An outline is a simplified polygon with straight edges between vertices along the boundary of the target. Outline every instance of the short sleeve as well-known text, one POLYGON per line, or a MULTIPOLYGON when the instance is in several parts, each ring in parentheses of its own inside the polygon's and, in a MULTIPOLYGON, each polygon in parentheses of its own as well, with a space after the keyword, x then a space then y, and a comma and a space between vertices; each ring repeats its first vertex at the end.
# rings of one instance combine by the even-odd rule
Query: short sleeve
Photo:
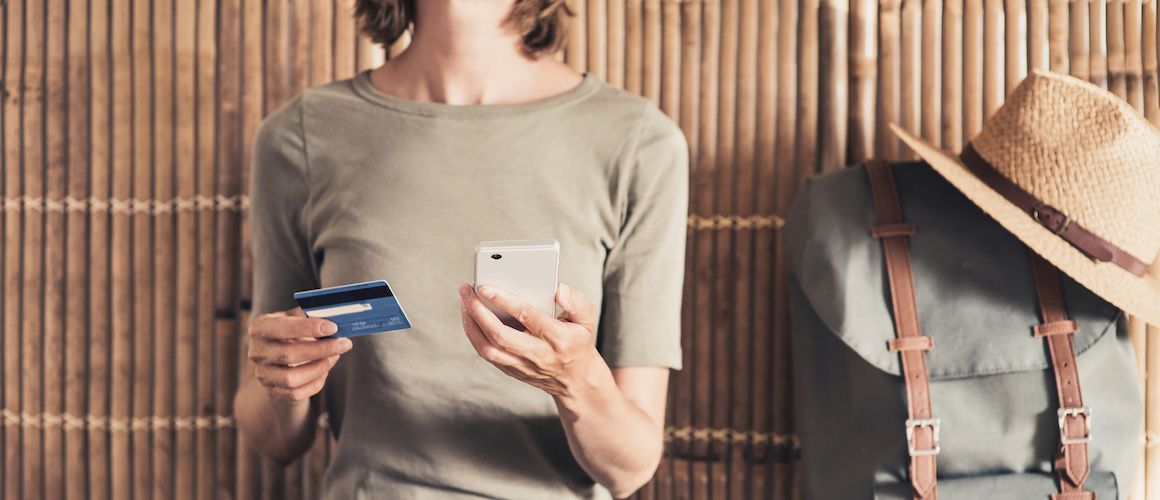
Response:
POLYGON ((306 222, 306 215, 308 195, 306 151, 302 131, 300 99, 296 99, 265 119, 257 132, 253 146, 250 219, 251 247, 253 266, 253 311, 255 315, 290 309, 297 306, 292 296, 294 292, 318 287, 306 222))
POLYGON ((623 222, 618 238, 608 255, 604 272, 604 293, 598 343, 602 354, 611 367, 656 366, 677 369, 681 368, 681 303, 683 288, 688 198, 688 147, 682 132, 673 122, 651 104, 640 126, 637 145, 628 165, 627 192, 623 222))

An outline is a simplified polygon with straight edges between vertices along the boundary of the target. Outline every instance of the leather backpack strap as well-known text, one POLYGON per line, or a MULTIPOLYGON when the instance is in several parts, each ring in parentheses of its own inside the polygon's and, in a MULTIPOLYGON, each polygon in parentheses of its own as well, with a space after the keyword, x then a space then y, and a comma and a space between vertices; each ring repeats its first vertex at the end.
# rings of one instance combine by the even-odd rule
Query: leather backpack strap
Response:
POLYGON ((1059 271, 1040 256, 1032 254, 1032 267, 1043 323, 1034 327, 1034 335, 1045 339, 1050 353, 1059 403, 1058 420, 1060 435, 1060 448, 1053 465, 1058 477, 1060 493, 1052 495, 1053 500, 1095 500, 1095 494, 1085 490, 1084 483, 1090 471, 1088 448, 1090 437, 1091 416, 1089 408, 1083 404, 1073 339, 1073 335, 1078 329, 1077 323, 1068 317, 1063 299, 1059 271))
POLYGON ((936 476, 936 458, 940 450, 938 441, 940 421, 932 416, 929 380, 924 353, 934 347, 932 338, 922 335, 917 310, 907 238, 916 233, 915 226, 904 223, 896 186, 890 164, 880 160, 870 160, 866 166, 879 224, 872 231, 873 238, 881 239, 892 302, 896 339, 889 342, 888 350, 899 353, 906 387, 909 419, 904 423, 910 462, 909 475, 916 500, 937 500, 936 476))

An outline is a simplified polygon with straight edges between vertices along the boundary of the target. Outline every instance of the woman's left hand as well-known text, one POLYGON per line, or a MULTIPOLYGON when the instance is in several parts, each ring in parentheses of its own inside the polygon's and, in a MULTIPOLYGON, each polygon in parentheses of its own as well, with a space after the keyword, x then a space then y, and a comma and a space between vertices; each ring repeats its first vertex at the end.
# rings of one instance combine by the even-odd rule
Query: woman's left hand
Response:
POLYGON ((470 285, 461 284, 459 288, 461 316, 465 333, 480 356, 508 375, 543 390, 556 397, 568 397, 589 381, 590 375, 608 370, 595 346, 596 327, 599 314, 595 306, 576 290, 561 283, 557 291, 556 301, 563 311, 558 318, 551 317, 521 298, 495 287, 483 286, 478 293, 470 285), (505 325, 481 300, 480 295, 523 325, 527 331, 521 331, 505 325))

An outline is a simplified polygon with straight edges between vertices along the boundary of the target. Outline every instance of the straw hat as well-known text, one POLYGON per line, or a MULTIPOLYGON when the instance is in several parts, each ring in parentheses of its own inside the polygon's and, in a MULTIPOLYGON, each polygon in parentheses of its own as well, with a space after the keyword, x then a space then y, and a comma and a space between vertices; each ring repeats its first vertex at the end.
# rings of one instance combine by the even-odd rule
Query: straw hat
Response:
POLYGON ((1017 88, 961 156, 950 155, 892 124, 892 130, 935 170, 1027 246, 1087 288, 1118 307, 1155 325, 1160 322, 1160 132, 1127 103, 1098 87, 1073 77, 1034 71, 1017 88))

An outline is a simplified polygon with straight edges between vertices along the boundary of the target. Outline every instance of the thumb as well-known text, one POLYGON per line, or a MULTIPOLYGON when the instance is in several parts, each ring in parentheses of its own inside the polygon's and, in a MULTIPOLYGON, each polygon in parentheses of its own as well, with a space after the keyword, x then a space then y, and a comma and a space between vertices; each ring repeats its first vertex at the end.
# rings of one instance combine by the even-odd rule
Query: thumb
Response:
POLYGON ((579 291, 565 284, 560 283, 557 292, 556 301, 563 311, 562 315, 564 319, 576 323, 594 328, 598 320, 599 314, 596 307, 579 291))

